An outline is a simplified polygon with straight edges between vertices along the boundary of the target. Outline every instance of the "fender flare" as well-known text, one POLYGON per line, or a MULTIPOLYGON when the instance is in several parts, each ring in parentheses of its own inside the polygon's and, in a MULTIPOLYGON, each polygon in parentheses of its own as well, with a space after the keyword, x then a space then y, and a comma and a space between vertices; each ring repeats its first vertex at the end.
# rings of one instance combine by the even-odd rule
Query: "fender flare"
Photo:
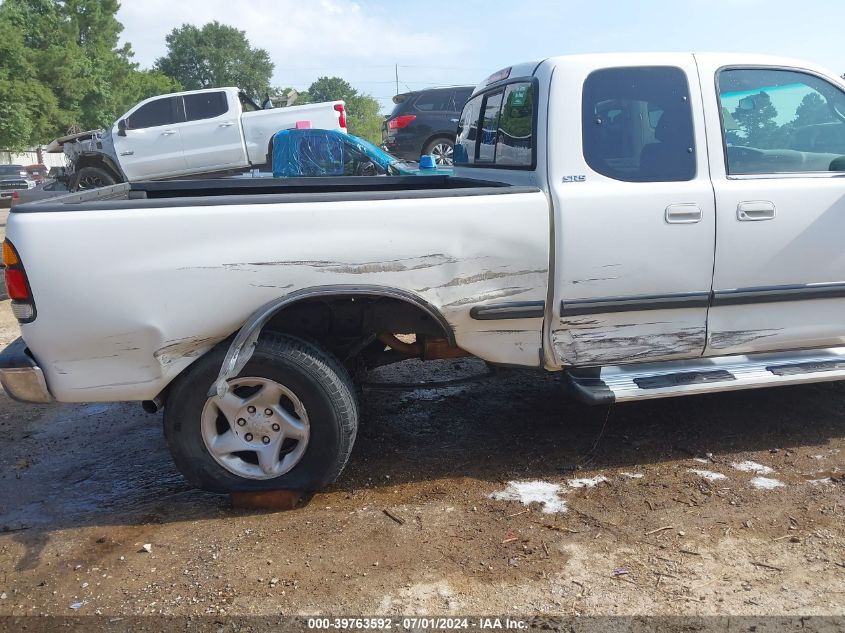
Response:
POLYGON ((322 297, 351 296, 358 295, 398 299, 418 307, 433 319, 443 330, 450 345, 456 345, 453 327, 437 308, 413 293, 397 288, 373 285, 331 285, 304 288, 264 304, 251 315, 240 329, 230 344, 225 356, 218 376, 208 392, 209 397, 217 396, 222 397, 228 392, 228 380, 240 372, 252 356, 262 329, 272 317, 282 310, 300 301, 322 297))

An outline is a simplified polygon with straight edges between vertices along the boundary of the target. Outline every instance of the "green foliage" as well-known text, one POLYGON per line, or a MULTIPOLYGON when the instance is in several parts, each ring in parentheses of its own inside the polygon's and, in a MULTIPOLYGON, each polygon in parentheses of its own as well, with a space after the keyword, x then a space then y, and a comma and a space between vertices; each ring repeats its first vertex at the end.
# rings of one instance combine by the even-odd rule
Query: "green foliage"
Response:
POLYGON ((251 47, 243 31, 214 21, 200 28, 186 24, 172 31, 166 38, 168 53, 156 61, 155 67, 181 84, 187 90, 229 86, 238 86, 259 100, 268 92, 274 67, 266 50, 251 47))
POLYGON ((321 102, 339 100, 347 101, 354 97, 359 93, 346 81, 338 77, 330 77, 322 76, 312 83, 308 90, 308 94, 314 102, 321 102))
POLYGON ((120 4, 115 0, 5 0, 0 7, 0 148, 20 149, 45 143, 64 133, 72 126, 89 129, 108 125, 139 99, 180 88, 177 83, 159 74, 141 70, 131 61, 132 53, 129 45, 119 46, 119 36, 123 28, 115 17, 120 4))
POLYGON ((318 102, 342 100, 346 103, 348 132, 376 144, 381 143, 381 131, 383 119, 379 112, 380 108, 378 101, 369 95, 359 93, 346 81, 338 77, 319 77, 309 88, 307 92, 310 102, 318 102))
POLYGON ((818 93, 812 92, 804 96, 800 104, 796 110, 796 118, 794 123, 796 127, 801 127, 814 124, 831 122, 831 113, 827 104, 818 93))

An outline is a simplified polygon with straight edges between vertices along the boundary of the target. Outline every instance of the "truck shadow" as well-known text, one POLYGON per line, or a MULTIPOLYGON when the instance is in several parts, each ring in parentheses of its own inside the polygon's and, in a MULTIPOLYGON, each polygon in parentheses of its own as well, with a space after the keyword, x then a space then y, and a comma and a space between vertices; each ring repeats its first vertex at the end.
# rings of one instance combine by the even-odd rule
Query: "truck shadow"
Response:
MULTIPOLYGON (((650 401, 594 408, 572 401, 563 391, 559 376, 540 372, 508 370, 479 382, 424 389, 365 390, 361 399, 362 420, 353 454, 342 477, 329 491, 342 492, 417 484, 424 486, 451 478, 499 483, 511 479, 559 479, 572 476, 575 469, 591 472, 617 468, 634 469, 673 460, 702 456, 822 445, 845 434, 842 406, 845 384, 832 383, 650 401)), ((96 526, 129 526, 247 515, 252 511, 232 510, 228 498, 193 490, 174 468, 161 433, 161 416, 148 416, 135 404, 105 404, 28 407, 14 403, 1 394, 2 427, 7 438, 0 449, 0 534, 7 532, 27 549, 15 568, 33 569, 54 532, 68 528, 96 526)), ((449 378, 450 369, 471 361, 445 361, 439 373, 449 378)))

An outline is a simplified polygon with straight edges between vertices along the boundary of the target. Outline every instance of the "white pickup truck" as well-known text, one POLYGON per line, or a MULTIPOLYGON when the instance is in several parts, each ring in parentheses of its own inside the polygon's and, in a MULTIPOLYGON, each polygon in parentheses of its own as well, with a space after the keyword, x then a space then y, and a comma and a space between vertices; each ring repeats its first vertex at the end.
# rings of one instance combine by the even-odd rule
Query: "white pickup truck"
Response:
POLYGON ((85 132, 60 138, 47 147, 48 151, 65 153, 72 166, 68 184, 72 190, 90 189, 122 182, 242 171, 249 168, 269 167, 273 135, 281 130, 294 128, 298 122, 307 122, 314 128, 346 131, 345 102, 338 101, 277 108, 262 109, 236 87, 225 87, 160 95, 140 102, 116 121, 110 129, 85 132))
POLYGON ((493 364, 561 372, 562 384, 586 402, 605 403, 845 379, 845 85, 835 74, 802 62, 753 56, 706 54, 625 54, 558 57, 503 69, 478 85, 463 111, 457 134, 455 176, 130 183, 19 206, 10 214, 4 251, 7 287, 23 336, 0 355, 0 378, 10 396, 32 402, 139 400, 152 412, 163 406, 165 435, 180 469, 190 481, 208 490, 318 489, 338 477, 350 453, 358 422, 354 372, 411 357, 430 359, 472 355, 493 364))

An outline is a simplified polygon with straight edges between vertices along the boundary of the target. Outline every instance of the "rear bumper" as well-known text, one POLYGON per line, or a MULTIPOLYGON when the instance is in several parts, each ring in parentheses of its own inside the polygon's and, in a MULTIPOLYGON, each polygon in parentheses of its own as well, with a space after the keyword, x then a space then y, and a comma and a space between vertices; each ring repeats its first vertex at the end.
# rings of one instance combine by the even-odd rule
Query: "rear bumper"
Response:
POLYGON ((50 403, 54 400, 47 386, 43 372, 29 352, 23 339, 19 337, 5 348, 0 354, 0 383, 9 396, 18 401, 37 403, 50 403))

